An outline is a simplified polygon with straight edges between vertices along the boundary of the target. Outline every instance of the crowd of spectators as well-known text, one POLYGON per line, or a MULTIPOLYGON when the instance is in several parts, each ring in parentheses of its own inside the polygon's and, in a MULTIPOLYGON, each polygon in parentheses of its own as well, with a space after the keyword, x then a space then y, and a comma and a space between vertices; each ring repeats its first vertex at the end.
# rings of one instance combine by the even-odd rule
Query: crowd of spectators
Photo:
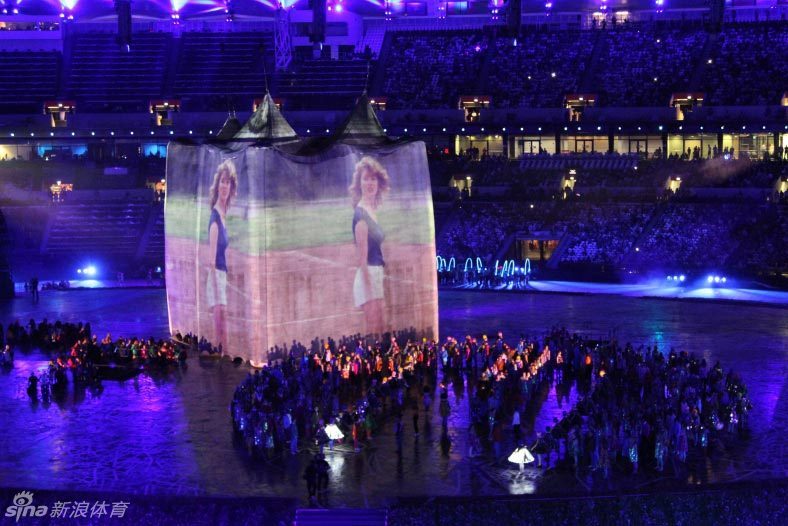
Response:
POLYGON ((762 162, 752 162, 745 159, 733 160, 718 159, 705 162, 696 170, 687 170, 685 175, 682 179, 691 187, 698 188, 704 187, 725 188, 773 188, 778 179, 788 177, 788 163, 762 162))
POLYGON ((430 31, 426 32, 406 32, 394 33, 391 43, 391 55, 385 65, 385 79, 382 93, 388 97, 388 106, 393 109, 408 109, 456 107, 459 96, 474 92, 479 79, 482 60, 487 44, 487 38, 479 32, 447 32, 430 31))
MULTIPOLYGON (((380 95, 387 96, 390 109, 455 108, 459 94, 490 94, 494 108, 538 107, 562 108, 565 95, 584 91, 600 95, 596 105, 666 107, 673 92, 705 91, 707 105, 778 105, 785 86, 770 79, 784 78, 788 63, 784 53, 774 51, 787 41, 783 22, 761 22, 748 24, 725 23, 719 34, 710 34, 693 24, 681 28, 654 24, 621 24, 606 31, 532 27, 518 35, 503 36, 496 26, 472 30, 395 31, 382 52, 380 95)), ((53 96, 67 87, 81 102, 102 110, 138 108, 143 102, 118 99, 104 77, 114 80, 115 91, 124 87, 123 80, 138 80, 152 97, 160 87, 162 71, 175 70, 175 91, 201 109, 226 110, 228 106, 244 106, 262 78, 262 62, 273 64, 273 41, 270 33, 236 32, 185 32, 181 39, 186 47, 168 60, 165 56, 169 34, 140 32, 135 38, 139 57, 116 56, 109 62, 129 66, 107 70, 97 78, 89 67, 98 67, 91 60, 94 42, 106 43, 108 36, 100 32, 78 33, 66 54, 27 52, 26 59, 14 59, 24 73, 37 55, 50 55, 46 92, 53 96), (62 75, 62 65, 84 65, 84 75, 62 75), (230 92, 220 81, 228 76, 237 80, 230 92), (193 53, 197 48, 211 53, 193 53)), ((18 84, 21 77, 29 77, 25 86, 38 89, 42 76, 11 76, 18 84)), ((347 58, 352 52, 340 45, 339 56, 347 58)), ((309 95, 304 92, 291 102, 296 106, 309 95)), ((311 57, 312 50, 308 47, 303 52, 311 57)), ((296 49, 296 60, 303 50, 296 49)))
POLYGON ((788 33, 784 22, 762 22, 755 24, 725 24, 717 37, 718 41, 713 48, 711 62, 705 65, 704 86, 708 103, 716 105, 750 106, 755 105, 778 105, 785 89, 784 82, 774 82, 770 79, 784 79, 788 66, 788 58, 785 53, 776 51, 788 45, 788 33))
POLYGON ((535 204, 527 201, 516 202, 502 201, 463 203, 455 210, 454 214, 446 223, 437 240, 438 254, 463 260, 468 257, 480 257, 486 261, 493 259, 504 241, 517 232, 531 232, 549 229, 552 234, 560 236, 566 229, 568 220, 565 216, 566 207, 554 202, 540 202, 535 204))
POLYGON ((784 269, 788 256, 785 251, 788 246, 788 211, 787 207, 763 205, 758 207, 751 207, 748 214, 744 215, 733 231, 733 235, 739 242, 738 248, 732 255, 728 262, 729 266, 740 271, 746 271, 757 269, 767 272, 777 273, 784 269))
POLYGON ((664 106, 668 104, 672 93, 689 91, 691 78, 700 59, 707 36, 704 31, 672 29, 644 29, 633 27, 613 30, 601 33, 603 46, 598 68, 594 70, 594 83, 605 106, 664 106))
POLYGON ((511 171, 516 170, 516 166, 503 156, 493 156, 487 155, 477 161, 471 161, 466 157, 464 162, 457 168, 464 173, 470 173, 473 180, 473 184, 482 185, 499 185, 503 181, 507 181, 512 179, 511 171))
MULTIPOLYGON (((510 257, 516 234, 524 239, 538 238, 558 240, 559 246, 554 254, 559 268, 566 270, 582 267, 613 270, 626 268, 647 272, 660 269, 690 271, 734 269, 749 274, 785 269, 788 234, 785 206, 778 202, 761 202, 749 204, 708 203, 674 200, 645 203, 617 202, 604 203, 580 200, 521 202, 494 200, 462 202, 453 209, 437 237, 437 253, 447 260, 453 257, 459 262, 481 258, 482 266, 492 271, 494 260, 510 257)), ((443 280, 455 283, 475 279, 475 276, 464 276, 461 262, 452 276, 444 275, 443 280)))
POLYGON ((491 94, 494 107, 501 108, 528 107, 562 107, 564 94, 577 92, 589 61, 594 42, 594 33, 576 30, 554 31, 546 30, 527 33, 517 38, 507 37, 497 37, 493 39, 490 48, 490 65, 485 94, 491 94))
POLYGON ((512 208, 500 203, 493 203, 483 207, 477 206, 465 206, 457 212, 455 219, 445 226, 438 242, 438 254, 449 254, 458 258, 471 257, 481 257, 486 260, 491 259, 499 248, 503 240, 511 234, 514 224, 507 210, 512 208))
POLYGON ((725 24, 720 34, 710 34, 696 27, 662 27, 638 24, 626 24, 601 32, 592 31, 539 29, 515 36, 503 36, 488 32, 451 32, 441 31, 396 33, 390 44, 392 53, 384 69, 384 93, 392 108, 444 108, 456 106, 458 95, 480 93, 491 96, 493 106, 500 108, 533 107, 563 107, 564 95, 584 90, 600 95, 599 106, 667 106, 673 93, 695 91, 706 92, 706 101, 718 105, 778 105, 784 87, 767 79, 781 78, 788 67, 785 54, 773 52, 776 43, 787 42, 784 27, 775 21, 755 24, 725 24), (742 49, 748 50, 746 59, 742 57, 742 49))
POLYGON ((568 228, 569 237, 565 240, 568 245, 561 257, 561 263, 588 263, 602 265, 619 265, 632 250, 635 242, 643 231, 654 212, 653 206, 638 205, 604 206, 587 205, 578 209, 568 228))
POLYGON ((728 259, 737 248, 737 241, 732 234, 733 227, 742 221, 749 215, 751 207, 744 205, 722 204, 716 205, 667 203, 664 209, 660 210, 650 227, 638 242, 638 250, 630 253, 630 261, 635 267, 681 269, 724 268, 728 259))

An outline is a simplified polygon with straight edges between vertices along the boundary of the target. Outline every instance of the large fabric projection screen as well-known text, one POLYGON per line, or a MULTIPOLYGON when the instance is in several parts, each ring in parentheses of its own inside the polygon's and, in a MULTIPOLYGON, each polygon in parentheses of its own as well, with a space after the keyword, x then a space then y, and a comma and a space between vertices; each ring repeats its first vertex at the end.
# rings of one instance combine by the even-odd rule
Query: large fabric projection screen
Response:
POLYGON ((224 352, 260 363, 267 362, 269 348, 296 340, 306 344, 316 338, 377 334, 406 329, 425 337, 436 337, 438 330, 434 227, 428 167, 423 142, 368 149, 338 143, 316 156, 294 156, 272 147, 249 146, 235 152, 209 145, 169 144, 167 160, 167 195, 165 207, 166 276, 170 331, 197 334, 223 346, 224 352))

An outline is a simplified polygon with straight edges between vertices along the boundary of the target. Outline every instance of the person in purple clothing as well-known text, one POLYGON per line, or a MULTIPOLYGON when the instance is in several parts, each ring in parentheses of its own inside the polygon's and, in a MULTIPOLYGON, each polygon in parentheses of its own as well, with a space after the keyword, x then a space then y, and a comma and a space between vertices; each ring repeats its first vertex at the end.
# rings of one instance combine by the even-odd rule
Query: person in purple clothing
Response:
POLYGON ((214 345, 227 347, 226 322, 227 292, 227 271, 226 250, 229 244, 229 238, 226 226, 226 218, 232 199, 236 196, 238 183, 236 169, 232 160, 228 159, 218 165, 210 191, 211 210, 208 228, 209 240, 208 263, 208 275, 206 293, 207 303, 213 317, 215 338, 214 345))

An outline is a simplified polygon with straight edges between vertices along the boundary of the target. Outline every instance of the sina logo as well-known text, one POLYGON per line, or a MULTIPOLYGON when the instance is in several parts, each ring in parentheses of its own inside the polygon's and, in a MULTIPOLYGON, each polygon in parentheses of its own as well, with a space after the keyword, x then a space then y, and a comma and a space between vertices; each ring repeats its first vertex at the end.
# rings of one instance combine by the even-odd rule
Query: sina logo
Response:
POLYGON ((33 500, 33 493, 28 491, 23 491, 16 494, 13 498, 13 504, 7 507, 5 514, 5 517, 15 517, 15 521, 18 522, 21 517, 42 517, 46 516, 48 510, 48 506, 35 506, 32 504, 33 500))

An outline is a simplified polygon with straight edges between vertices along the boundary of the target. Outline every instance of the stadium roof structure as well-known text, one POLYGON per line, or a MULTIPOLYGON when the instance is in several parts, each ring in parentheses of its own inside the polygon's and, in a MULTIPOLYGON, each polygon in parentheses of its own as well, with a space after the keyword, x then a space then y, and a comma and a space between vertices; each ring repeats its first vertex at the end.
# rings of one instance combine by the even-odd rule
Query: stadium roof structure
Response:
POLYGON ((277 141, 286 140, 294 140, 298 138, 297 134, 289 123, 284 117, 275 103, 269 92, 266 92, 265 96, 251 117, 233 137, 235 139, 247 140, 251 139, 277 141))
POLYGON ((228 116, 225 122, 220 130, 217 134, 216 138, 219 140, 230 140, 234 138, 238 134, 242 127, 240 122, 234 112, 231 112, 228 116))
POLYGON ((388 138, 378 118, 365 90, 357 101, 356 105, 350 113, 341 127, 337 130, 336 139, 343 142, 366 141, 376 141, 387 140, 388 138))
POLYGON ((318 154, 336 144, 343 144, 367 146, 381 146, 398 142, 395 138, 389 137, 379 121, 366 91, 357 100, 356 104, 344 121, 331 136, 313 137, 304 141, 295 149, 290 149, 291 153, 299 155, 313 155, 318 154))

